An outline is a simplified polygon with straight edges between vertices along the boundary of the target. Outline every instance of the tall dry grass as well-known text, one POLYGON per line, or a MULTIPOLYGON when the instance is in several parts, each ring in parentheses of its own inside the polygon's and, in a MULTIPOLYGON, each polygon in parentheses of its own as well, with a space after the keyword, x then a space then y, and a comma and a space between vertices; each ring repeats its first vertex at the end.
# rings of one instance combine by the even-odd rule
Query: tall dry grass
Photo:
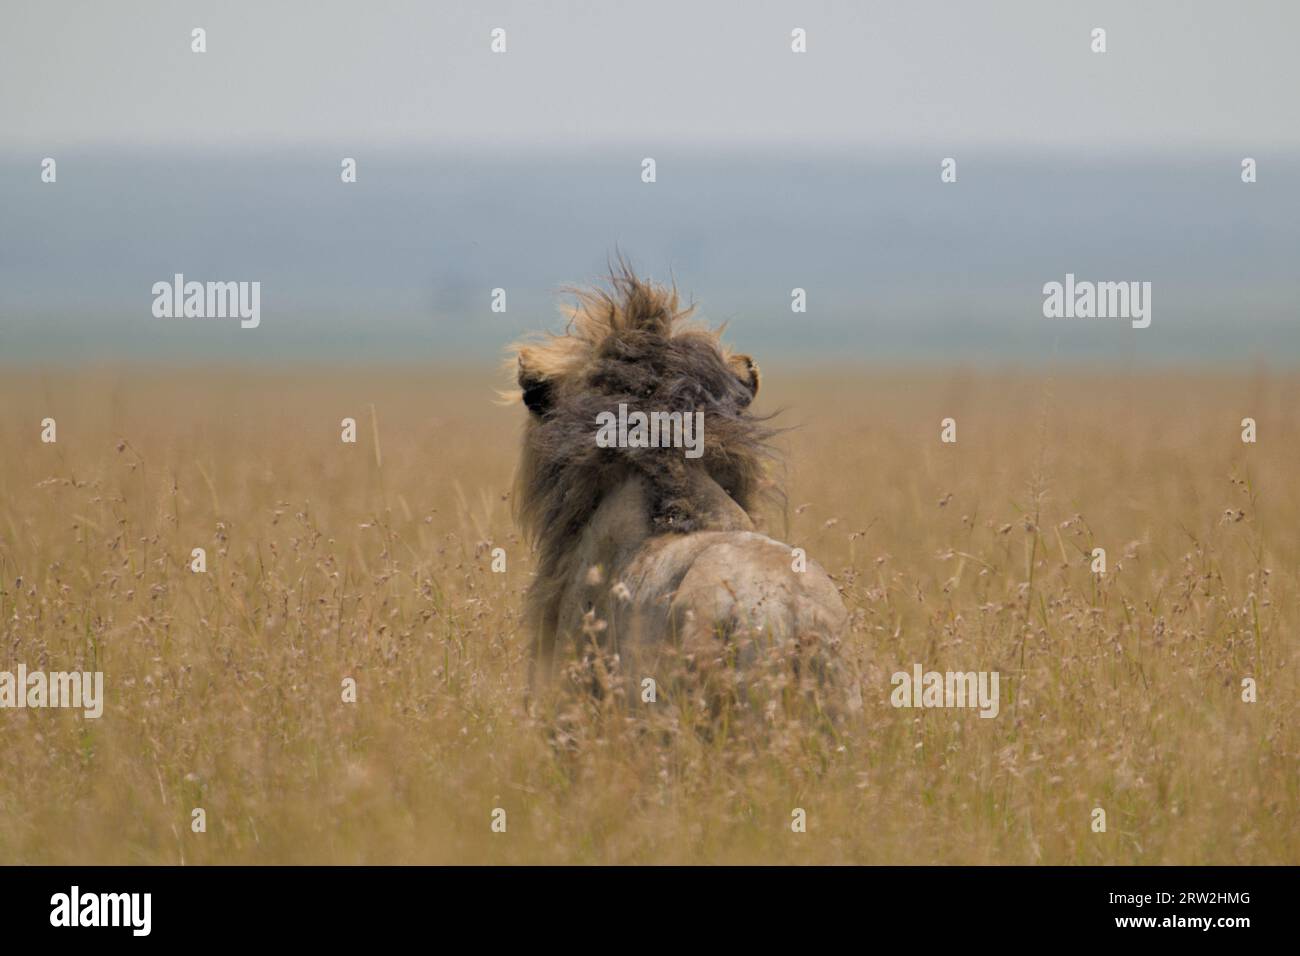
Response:
POLYGON ((492 376, 386 369, 5 372, 0 390, 0 669, 103 670, 108 701, 98 722, 64 711, 0 710, 0 863, 835 862, 884 863, 1300 863, 1295 662, 1300 552, 1300 378, 1278 375, 905 372, 858 368, 768 375, 764 406, 786 405, 789 509, 767 517, 768 532, 805 548, 837 577, 854 618, 847 650, 862 666, 863 707, 839 736, 779 713, 760 734, 718 731, 675 702, 637 721, 588 696, 548 695, 526 707, 526 640, 518 616, 532 561, 511 520, 509 490, 521 411, 494 406, 492 376), (935 670, 999 670, 1002 713, 990 721, 972 711, 892 709, 889 676, 916 663, 935 670), (939 443, 939 420, 957 418, 958 444, 939 443), (1239 441, 1244 416, 1259 421, 1258 445, 1239 441), (357 419, 359 443, 341 444, 339 421, 357 419), (1108 574, 1090 573, 1091 548, 1107 549, 1108 574), (42 418, 57 419, 57 444, 38 441, 42 418), (491 547, 506 548, 507 573, 491 573, 491 547), (189 571, 192 548, 207 549, 207 573, 189 571), (1241 701, 1241 678, 1258 681, 1258 703, 1241 701), (205 808, 208 832, 190 832, 193 808, 205 808), (359 701, 342 702, 343 678, 356 678, 359 701), (793 808, 807 811, 807 833, 790 831, 793 808), (1091 831, 1093 808, 1107 810, 1108 832, 1091 831), (506 810, 507 833, 490 832, 491 812, 506 810))

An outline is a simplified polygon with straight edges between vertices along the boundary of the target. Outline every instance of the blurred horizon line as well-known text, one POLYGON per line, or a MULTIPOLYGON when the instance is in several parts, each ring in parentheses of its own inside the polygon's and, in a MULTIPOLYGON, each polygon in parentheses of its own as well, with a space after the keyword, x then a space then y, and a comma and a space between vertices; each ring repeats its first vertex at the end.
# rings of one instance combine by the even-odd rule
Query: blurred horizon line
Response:
MULTIPOLYGON (((968 373, 981 377, 1018 376, 1155 377, 1240 378, 1244 376, 1278 376, 1288 378, 1300 375, 1300 362, 1279 361, 1263 354, 1218 360, 1205 359, 1153 361, 1145 359, 992 359, 913 357, 898 359, 846 359, 814 354, 784 356, 765 353, 752 356, 766 374, 797 375, 835 371, 868 372, 892 376, 968 373)), ((398 375, 425 373, 442 378, 482 378, 495 380, 497 387, 510 381, 509 356, 503 347, 501 361, 436 359, 408 357, 381 359, 361 355, 349 360, 303 354, 300 358, 261 355, 214 360, 197 357, 138 359, 91 358, 14 360, 0 354, 0 369, 11 375, 73 372, 88 375, 230 374, 244 372, 257 377, 310 374, 315 371, 345 371, 351 374, 381 373, 398 375)))
POLYGON ((641 151, 490 155, 381 150, 359 156, 356 182, 345 180, 344 151, 215 153, 199 148, 59 155, 56 182, 42 182, 40 157, 0 152, 0 200, 8 228, 0 232, 0 357, 28 361, 154 358, 392 359, 491 361, 521 335, 559 329, 566 287, 601 281, 619 251, 647 278, 672 280, 710 326, 730 325, 729 337, 747 351, 792 357, 854 355, 866 360, 1053 361, 1217 362, 1261 358, 1300 364, 1300 220, 1300 154, 1257 156, 1258 179, 1247 179, 1235 153, 1163 151, 1080 156, 1072 151, 958 151, 955 182, 943 181, 939 151, 753 153, 733 146, 713 151, 683 147, 658 154, 654 181, 644 180, 641 151), (258 283, 260 327, 242 330, 234 319, 159 318, 150 288, 177 275, 202 283, 258 283), (1044 302, 1047 287, 1072 274, 1084 283, 1140 283, 1154 294, 1150 328, 1131 329, 1127 320, 1055 318, 1044 302))

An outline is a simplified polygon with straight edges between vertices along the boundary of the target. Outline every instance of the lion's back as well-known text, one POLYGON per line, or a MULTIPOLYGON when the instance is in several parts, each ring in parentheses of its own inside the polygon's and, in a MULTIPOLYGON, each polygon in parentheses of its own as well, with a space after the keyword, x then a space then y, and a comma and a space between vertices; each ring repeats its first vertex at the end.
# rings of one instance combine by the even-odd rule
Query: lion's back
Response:
POLYGON ((823 648, 840 637, 848 615, 835 583, 813 560, 801 565, 791 547, 755 531, 719 531, 652 538, 623 575, 631 597, 619 629, 627 644, 638 645, 668 641, 688 654, 709 656, 723 653, 732 642, 748 657, 766 645, 787 645, 791 642, 823 648))

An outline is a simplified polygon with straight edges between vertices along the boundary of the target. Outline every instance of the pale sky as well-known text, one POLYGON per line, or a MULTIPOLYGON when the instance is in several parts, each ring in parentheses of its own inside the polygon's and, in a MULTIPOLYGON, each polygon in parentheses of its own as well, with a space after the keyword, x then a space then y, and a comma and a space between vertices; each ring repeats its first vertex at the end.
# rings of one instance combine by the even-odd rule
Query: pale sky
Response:
POLYGON ((1282 0, 1079 3, 1032 0, 864 3, 672 0, 533 0, 521 3, 294 0, 152 1, 5 0, 0 12, 0 149, 45 150, 62 144, 236 146, 298 143, 362 148, 368 145, 587 147, 627 144, 772 144, 867 148, 922 144, 1044 146, 1091 149, 1220 146, 1240 155, 1300 145, 1300 59, 1293 48, 1300 29, 1300 3, 1282 0), (493 27, 507 29, 508 53, 488 51, 493 27), (790 53, 790 30, 807 29, 808 53, 790 53), (208 53, 190 53, 190 30, 207 30, 208 53), (1106 28, 1108 53, 1089 51, 1092 28, 1106 28))

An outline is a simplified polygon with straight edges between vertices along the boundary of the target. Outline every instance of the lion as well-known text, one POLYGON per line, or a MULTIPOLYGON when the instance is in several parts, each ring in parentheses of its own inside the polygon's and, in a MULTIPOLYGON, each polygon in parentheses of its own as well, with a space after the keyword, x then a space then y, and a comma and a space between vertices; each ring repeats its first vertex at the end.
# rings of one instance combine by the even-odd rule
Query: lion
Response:
POLYGON ((573 651, 605 654, 638 683, 657 674, 669 655, 686 662, 691 671, 742 670, 772 648, 788 655, 796 672, 822 686, 829 680, 847 613, 836 585, 819 565, 756 529, 755 508, 774 483, 766 478, 775 429, 750 411, 760 383, 759 368, 750 356, 733 352, 715 331, 691 321, 695 306, 682 308, 677 289, 642 279, 621 259, 604 287, 569 290, 576 296, 565 331, 512 345, 511 362, 527 417, 515 492, 517 516, 538 552, 537 574, 526 599, 534 686, 552 676, 557 657, 573 651), (678 447, 601 447, 597 425, 622 407, 677 420, 702 413, 701 447, 691 456, 678 447))

